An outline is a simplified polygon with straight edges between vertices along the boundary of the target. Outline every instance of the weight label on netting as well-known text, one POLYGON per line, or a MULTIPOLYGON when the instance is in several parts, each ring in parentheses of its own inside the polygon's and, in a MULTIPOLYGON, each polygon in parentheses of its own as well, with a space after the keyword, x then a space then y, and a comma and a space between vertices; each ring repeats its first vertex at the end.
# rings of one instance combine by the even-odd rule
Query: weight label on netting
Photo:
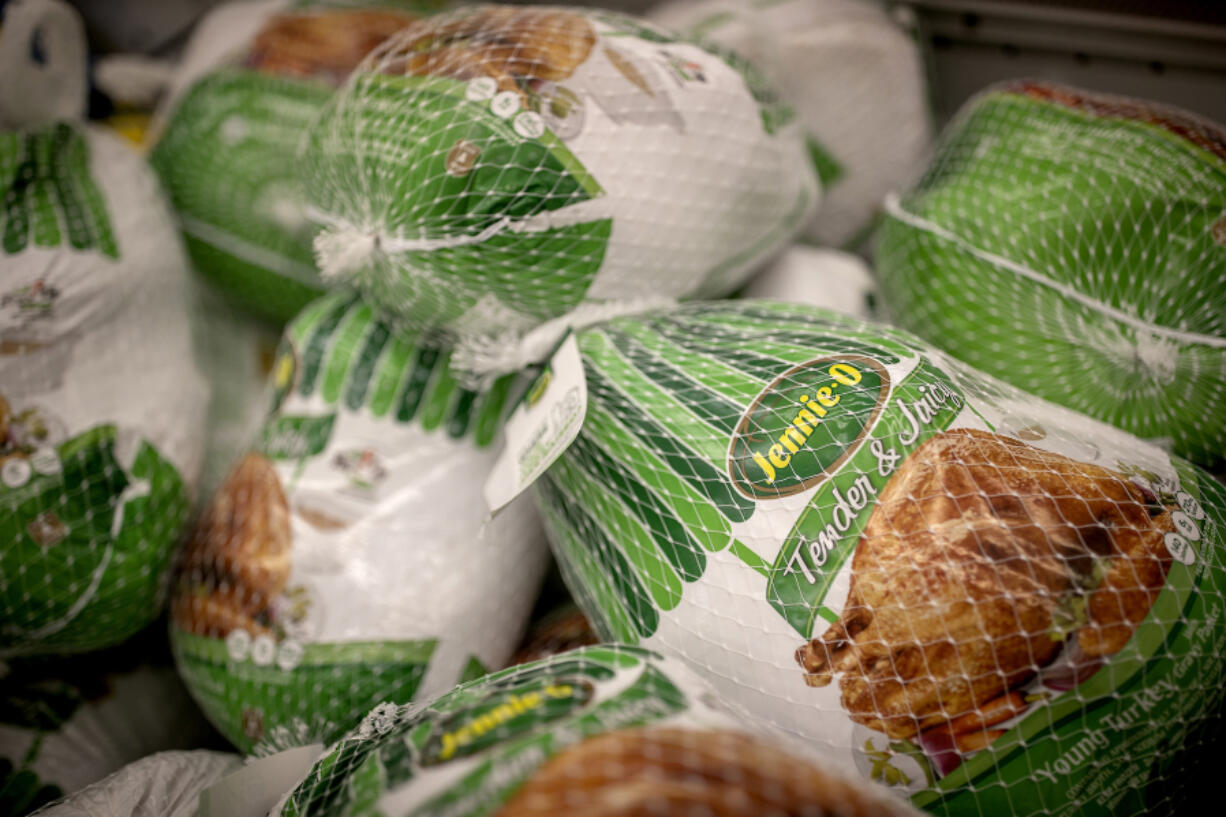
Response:
POLYGON ((485 484, 485 501, 492 512, 503 508, 535 481, 558 459, 579 433, 586 415, 587 389, 582 362, 573 334, 568 334, 544 370, 534 382, 506 424, 506 442, 504 450, 485 484))

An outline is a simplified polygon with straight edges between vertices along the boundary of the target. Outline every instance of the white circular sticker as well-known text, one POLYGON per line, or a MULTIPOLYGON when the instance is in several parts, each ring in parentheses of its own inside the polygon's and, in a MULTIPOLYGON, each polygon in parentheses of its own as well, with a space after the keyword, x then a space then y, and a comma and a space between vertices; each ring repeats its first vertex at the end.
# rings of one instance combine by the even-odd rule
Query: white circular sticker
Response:
POLYGON ((545 126, 541 117, 534 112, 528 111, 524 111, 517 115, 513 122, 513 129, 521 136, 525 138, 532 139, 540 137, 545 131, 545 126))
POLYGON ((251 638, 249 633, 245 630, 240 628, 236 628, 229 633, 225 640, 228 653, 232 660, 238 662, 244 661, 249 655, 251 648, 251 638))
POLYGON ((501 91, 492 98, 490 106, 491 111, 496 115, 503 118, 508 118, 520 109, 520 97, 516 92, 510 91, 501 91))
POLYGON ((1203 508, 1197 500, 1187 492, 1179 491, 1175 496, 1177 502, 1186 514, 1195 520, 1203 520, 1205 517, 1205 512, 1203 508))
POLYGON ((253 662, 258 666, 268 666, 273 662, 276 651, 276 645, 270 635, 262 635, 254 639, 251 652, 253 662))
POLYGON ((1174 511, 1171 515, 1172 522, 1178 532, 1191 541, 1195 542, 1200 540, 1201 536, 1201 532, 1199 528, 1190 516, 1182 511, 1174 511))
POLYGON ((480 77, 469 82, 466 88, 466 96, 469 101, 481 101, 492 98, 495 94, 497 90, 497 82, 491 77, 480 77))
POLYGON ((42 447, 35 451, 31 457, 30 462, 34 470, 39 474, 48 475, 56 473, 61 470, 61 464, 54 448, 46 447, 42 447))
POLYGON ((6 461, 0 469, 0 481, 10 488, 16 488, 25 484, 31 476, 31 468, 29 463, 26 459, 18 457, 6 461))
POLYGON ((1195 561, 1195 553, 1189 541, 1179 533, 1169 532, 1164 537, 1165 546, 1175 560, 1184 565, 1192 565, 1195 561))
POLYGON ((286 640, 279 647, 277 651, 276 661, 279 668, 284 671, 291 671, 300 663, 303 656, 304 650, 303 646, 297 641, 293 640, 286 640))

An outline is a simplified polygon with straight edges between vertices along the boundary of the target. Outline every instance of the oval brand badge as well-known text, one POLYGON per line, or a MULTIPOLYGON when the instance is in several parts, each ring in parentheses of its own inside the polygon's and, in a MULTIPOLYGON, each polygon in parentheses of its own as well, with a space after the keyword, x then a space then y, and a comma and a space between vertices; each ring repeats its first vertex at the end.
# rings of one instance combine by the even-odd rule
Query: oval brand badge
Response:
POLYGON ((752 499, 777 499, 805 491, 823 480, 854 452, 879 415, 889 391, 890 377, 882 363, 861 355, 837 355, 818 359, 789 369, 766 388, 743 415, 734 432, 728 456, 728 470, 738 491, 752 499))

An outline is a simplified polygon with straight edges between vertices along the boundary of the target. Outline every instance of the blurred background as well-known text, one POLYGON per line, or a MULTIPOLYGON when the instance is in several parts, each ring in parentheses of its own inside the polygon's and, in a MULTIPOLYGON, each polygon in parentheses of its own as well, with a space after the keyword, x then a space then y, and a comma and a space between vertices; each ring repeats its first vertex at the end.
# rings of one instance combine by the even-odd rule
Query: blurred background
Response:
MULTIPOLYGON (((970 96, 991 82, 1021 76, 1041 77, 1092 89, 1160 100, 1221 120, 1226 117, 1226 4, 1183 0, 916 0, 884 4, 927 46, 934 108, 939 126, 970 96)), ((71 0, 85 19, 94 53, 139 53, 171 58, 181 50, 195 22, 220 0, 71 0)), ((609 0, 577 3, 641 13, 655 5, 654 0, 609 0)))

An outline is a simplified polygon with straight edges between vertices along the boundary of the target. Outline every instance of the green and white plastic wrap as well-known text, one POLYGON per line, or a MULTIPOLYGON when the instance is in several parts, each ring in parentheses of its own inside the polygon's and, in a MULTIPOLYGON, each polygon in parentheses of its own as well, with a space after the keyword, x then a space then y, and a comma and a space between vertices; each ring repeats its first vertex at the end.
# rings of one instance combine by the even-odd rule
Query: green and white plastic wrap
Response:
POLYGON ((94 649, 119 642, 155 618, 163 598, 166 575, 189 508, 190 491, 202 464, 208 387, 194 365, 189 318, 191 283, 179 238, 149 168, 118 137, 89 126, 60 123, 0 132, 0 187, 5 193, 0 219, 0 531, 0 655, 94 649))
POLYGON ((321 272, 330 281, 351 282, 407 325, 440 327, 461 338, 515 335, 583 308, 643 299, 718 296, 734 290, 760 262, 784 245, 807 217, 819 189, 793 112, 747 63, 731 54, 712 52, 635 19, 608 12, 550 7, 479 6, 424 20, 397 34, 371 53, 332 100, 311 130, 303 157, 313 217, 325 226, 315 241, 321 272))
POLYGON ((909 185, 922 172, 933 135, 923 61, 915 39, 877 3, 854 0, 670 0, 652 9, 649 16, 656 23, 733 50, 753 62, 796 109, 797 119, 810 140, 810 149, 824 188, 821 206, 805 227, 805 236, 822 244, 841 247, 861 242, 880 211, 884 197, 909 185))
POLYGON ((844 814, 856 817, 898 817, 912 813, 810 768, 803 747, 769 743, 770 732, 751 726, 724 703, 683 664, 643 649, 594 645, 501 672, 460 687, 422 707, 379 706, 327 751, 272 813, 281 817, 323 817, 376 812, 387 817, 554 815, 574 813, 683 815, 786 814, 844 814))
POLYGON ((240 460, 206 510, 189 545, 174 600, 172 635, 179 667, 193 693, 221 732, 245 752, 334 740, 374 703, 431 696, 508 660, 527 620, 549 556, 531 503, 520 503, 489 523, 478 494, 491 462, 512 379, 504 378, 482 393, 461 388, 449 371, 449 354, 422 336, 395 336, 368 306, 351 294, 338 293, 313 302, 287 329, 273 369, 273 405, 249 453, 240 460))
POLYGON ((894 320, 969 363, 1031 392, 1172 446, 1176 453, 1214 468, 1223 465, 1226 444, 1226 129, 1193 115, 1154 104, 1039 82, 1016 82, 988 90, 966 105, 944 136, 936 160, 915 189, 889 205, 876 252, 883 297, 894 320))
POLYGON ((152 160, 175 205, 195 268, 234 302, 269 319, 283 323, 324 290, 314 265, 311 242, 315 229, 304 215, 300 171, 294 157, 302 136, 336 86, 371 47, 416 17, 412 10, 441 6, 426 0, 417 3, 373 0, 368 3, 263 0, 225 4, 212 12, 196 28, 158 117, 152 160))
POLYGON ((736 706, 806 740, 833 766, 861 773, 936 814, 1140 814, 1179 793, 1179 763, 1198 752, 1219 713, 1225 676, 1226 489, 1199 468, 1110 426, 1021 392, 954 360, 907 333, 796 305, 748 301, 691 305, 613 320, 577 334, 569 364, 565 345, 534 395, 543 422, 524 436, 518 414, 508 422, 508 439, 532 441, 507 453, 529 477, 558 429, 579 426, 576 438, 534 486, 555 554, 577 599, 603 639, 641 644, 690 663, 736 706))
POLYGON ((159 629, 155 636, 151 630, 119 647, 84 656, 23 658, 9 661, 0 680, 0 816, 17 817, 105 778, 126 765, 154 752, 195 748, 209 739, 213 733, 170 664, 164 633, 159 629))

